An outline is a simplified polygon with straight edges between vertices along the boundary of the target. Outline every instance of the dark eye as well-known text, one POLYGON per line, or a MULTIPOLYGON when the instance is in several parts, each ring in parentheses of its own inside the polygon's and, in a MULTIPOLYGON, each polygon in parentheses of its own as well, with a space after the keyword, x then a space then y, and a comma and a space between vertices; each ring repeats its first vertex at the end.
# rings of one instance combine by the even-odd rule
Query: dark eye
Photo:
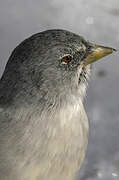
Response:
POLYGON ((67 64, 71 62, 72 58, 72 56, 68 55, 66 56, 64 56, 61 60, 61 62, 67 64))

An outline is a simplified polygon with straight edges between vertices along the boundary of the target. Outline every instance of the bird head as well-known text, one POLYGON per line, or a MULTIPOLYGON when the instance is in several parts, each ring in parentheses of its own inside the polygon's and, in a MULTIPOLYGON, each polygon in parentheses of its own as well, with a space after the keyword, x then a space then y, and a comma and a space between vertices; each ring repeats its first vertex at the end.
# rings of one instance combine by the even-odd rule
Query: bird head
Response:
POLYGON ((13 52, 8 62, 4 73, 2 78, 4 82, 9 82, 9 87, 8 85, 9 92, 14 93, 14 91, 17 95, 26 93, 25 98, 30 94, 34 94, 34 96, 40 93, 40 96, 48 96, 49 93, 51 96, 59 94, 65 96, 71 93, 76 93, 83 97, 85 93, 86 88, 88 79, 90 74, 90 64, 103 57, 115 51, 113 48, 105 47, 93 44, 87 41, 81 36, 75 34, 71 32, 64 30, 49 30, 34 35, 29 38, 21 43, 13 52))
POLYGON ((58 92, 59 94, 64 93, 65 95, 69 93, 75 93, 79 94, 82 98, 85 94, 86 88, 87 86, 90 73, 90 68, 92 63, 105 56, 112 53, 115 49, 94 44, 87 41, 81 36, 75 34, 65 30, 49 30, 39 34, 42 38, 42 46, 38 56, 39 58, 39 63, 37 60, 37 64, 41 65, 39 66, 38 73, 41 71, 40 76, 37 80, 37 85, 41 86, 41 81, 44 82, 42 87, 49 90, 54 93, 54 91, 58 92))

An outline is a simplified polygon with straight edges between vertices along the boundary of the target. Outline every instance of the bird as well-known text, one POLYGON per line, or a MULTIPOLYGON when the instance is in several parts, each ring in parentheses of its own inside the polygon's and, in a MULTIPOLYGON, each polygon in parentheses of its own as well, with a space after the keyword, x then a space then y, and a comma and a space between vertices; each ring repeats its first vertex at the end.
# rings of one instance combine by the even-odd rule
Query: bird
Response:
POLYGON ((22 42, 14 49, 7 63, 3 74, 0 80, 0 180, 57 180, 73 180, 81 166, 84 159, 88 143, 89 125, 88 120, 83 103, 85 98, 86 92, 92 69, 92 63, 103 57, 116 51, 115 49, 95 44, 86 40, 81 36, 67 30, 57 29, 49 29, 31 36, 22 42))

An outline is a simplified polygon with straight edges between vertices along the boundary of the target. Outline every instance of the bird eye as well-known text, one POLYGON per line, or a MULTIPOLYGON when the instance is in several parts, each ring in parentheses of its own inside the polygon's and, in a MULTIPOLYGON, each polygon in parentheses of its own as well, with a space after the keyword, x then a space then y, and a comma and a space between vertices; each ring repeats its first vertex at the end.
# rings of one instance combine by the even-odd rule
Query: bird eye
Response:
POLYGON ((65 64, 69 64, 71 62, 72 58, 72 56, 71 55, 68 55, 64 56, 61 60, 61 62, 65 64))

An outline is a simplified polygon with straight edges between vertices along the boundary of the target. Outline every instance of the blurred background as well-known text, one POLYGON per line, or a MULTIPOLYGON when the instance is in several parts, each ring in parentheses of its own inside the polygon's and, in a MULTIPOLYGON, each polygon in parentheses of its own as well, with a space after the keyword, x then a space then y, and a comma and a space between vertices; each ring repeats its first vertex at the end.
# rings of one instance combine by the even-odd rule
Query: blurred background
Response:
MULTIPOLYGON (((7 61, 13 49, 23 40, 33 34, 48 29, 57 28, 61 28, 69 30, 81 35, 92 42, 99 44, 113 47, 119 50, 119 0, 48 0, 0 0, 0 76, 2 75, 7 61)), ((107 180, 115 180, 119 179, 119 53, 117 53, 106 57, 93 65, 92 76, 89 86, 86 100, 85 101, 85 105, 88 115, 90 123, 90 132, 89 143, 86 157, 83 165, 78 177, 81 180, 96 180, 100 179, 107 180)))

